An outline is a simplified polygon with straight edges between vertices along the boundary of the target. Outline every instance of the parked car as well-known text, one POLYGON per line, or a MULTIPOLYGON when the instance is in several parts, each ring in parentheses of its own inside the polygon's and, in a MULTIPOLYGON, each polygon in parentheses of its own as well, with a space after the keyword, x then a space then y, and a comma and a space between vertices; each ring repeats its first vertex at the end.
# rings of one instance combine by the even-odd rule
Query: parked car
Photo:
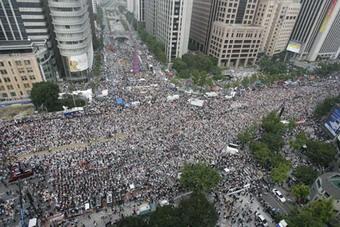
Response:
POLYGON ((269 226, 268 222, 262 214, 258 212, 257 214, 256 212, 256 217, 257 219, 260 223, 261 224, 266 227, 269 226))
POLYGON ((286 200, 282 193, 278 190, 274 188, 272 191, 277 198, 283 203, 287 201, 286 200))

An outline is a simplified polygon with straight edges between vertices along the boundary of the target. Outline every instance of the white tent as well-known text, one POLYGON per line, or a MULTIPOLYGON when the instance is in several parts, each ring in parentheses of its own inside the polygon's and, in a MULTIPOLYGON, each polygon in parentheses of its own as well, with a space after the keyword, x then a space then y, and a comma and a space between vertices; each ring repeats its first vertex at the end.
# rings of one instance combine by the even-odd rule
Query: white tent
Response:
POLYGON ((229 168, 224 168, 224 170, 227 174, 228 173, 231 171, 229 168))
POLYGON ((189 99, 188 101, 190 104, 194 106, 203 107, 205 101, 204 100, 196 99, 189 99))
POLYGON ((37 218, 33 218, 29 220, 28 227, 36 227, 37 225, 37 218))
POLYGON ((204 94, 206 95, 204 96, 209 97, 216 97, 219 95, 215 92, 208 92, 204 94))
POLYGON ((135 189, 135 185, 134 184, 130 184, 129 187, 132 191, 133 190, 135 189))
POLYGON ((168 96, 167 99, 168 102, 173 102, 171 101, 178 100, 179 99, 179 95, 174 95, 172 96, 168 96))
POLYGON ((85 210, 86 210, 90 209, 90 205, 91 204, 87 203, 85 205, 85 210))

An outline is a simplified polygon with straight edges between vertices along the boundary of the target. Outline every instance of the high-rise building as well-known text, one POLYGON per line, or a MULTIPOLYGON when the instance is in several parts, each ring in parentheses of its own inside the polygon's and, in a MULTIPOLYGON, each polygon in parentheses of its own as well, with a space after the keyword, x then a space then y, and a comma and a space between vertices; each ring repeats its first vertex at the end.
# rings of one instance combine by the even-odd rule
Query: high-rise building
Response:
POLYGON ((212 24, 215 20, 217 16, 216 12, 218 4, 218 0, 193 0, 192 16, 190 32, 190 38, 189 42, 190 42, 189 46, 191 46, 195 49, 200 51, 207 54, 209 43, 210 33, 212 24))
POLYGON ((216 12, 217 15, 212 27, 210 34, 210 38, 208 50, 208 54, 218 59, 218 65, 222 67, 235 67, 251 65, 255 64, 262 42, 264 31, 264 27, 254 24, 254 20, 256 13, 258 0, 219 0, 216 12))
POLYGON ((9 49, 14 43, 19 44, 21 40, 26 45, 26 41, 30 41, 41 68, 42 72, 47 80, 55 80, 57 76, 56 58, 57 54, 53 48, 53 35, 51 35, 51 24, 49 19, 48 8, 46 4, 48 2, 41 0, 4 0, 0 2, 0 34, 1 48, 4 49, 9 49))
POLYGON ((127 0, 127 10, 132 13, 134 12, 134 6, 135 0, 127 0))
POLYGON ((145 15, 146 31, 152 34, 165 45, 165 51, 167 59, 171 62, 171 60, 177 57, 180 57, 188 51, 188 47, 190 28, 192 9, 192 0, 145 0, 145 15))
POLYGON ((303 60, 314 61, 318 59, 329 58, 334 59, 339 57, 340 51, 340 1, 334 0, 316 0, 312 1, 308 0, 302 0, 301 2, 302 6, 296 23, 291 36, 287 49, 294 54, 294 57, 303 60))
POLYGON ((69 80, 84 80, 88 78, 92 69, 93 61, 93 51, 91 29, 88 8, 88 0, 48 0, 50 12, 58 46, 62 60, 66 77, 69 80))
POLYGON ((134 5, 133 14, 134 12, 134 17, 135 17, 137 21, 142 22, 144 22, 145 8, 145 0, 135 0, 134 5))
POLYGON ((0 100, 11 100, 15 99, 28 98, 33 84, 45 80, 41 71, 41 66, 40 66, 33 49, 31 45, 32 43, 29 41, 18 40, 18 41, 6 41, 6 49, 1 45, 4 41, 0 41, 0 48, 1 46, 0 55, 0 100), (13 45, 9 46, 9 42, 13 45))
POLYGON ((272 56, 281 52, 285 50, 287 45, 301 7, 299 0, 259 0, 259 1, 255 18, 255 24, 261 26, 265 28, 263 36, 263 40, 261 48, 261 52, 264 51, 267 55, 272 56))

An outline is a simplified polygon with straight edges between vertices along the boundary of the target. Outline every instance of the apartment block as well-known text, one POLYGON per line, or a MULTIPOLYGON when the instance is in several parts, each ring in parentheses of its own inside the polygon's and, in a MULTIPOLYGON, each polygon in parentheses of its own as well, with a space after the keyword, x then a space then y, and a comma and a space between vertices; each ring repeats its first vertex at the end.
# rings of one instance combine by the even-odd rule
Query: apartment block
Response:
POLYGON ((28 98, 30 94, 31 89, 34 83, 40 82, 44 80, 43 76, 40 70, 40 66, 34 53, 30 46, 30 42, 27 42, 27 44, 16 50, 10 49, 12 50, 3 51, 5 50, 0 51, 0 100, 12 100, 17 99, 28 98))
POLYGON ((301 2, 302 6, 290 39, 287 49, 292 53, 293 57, 301 60, 314 61, 320 59, 335 59, 339 57, 340 51, 340 28, 340 1, 334 0, 302 0, 301 2))
POLYGON ((301 6, 298 0, 259 0, 255 19, 254 24, 264 27, 263 41, 261 47, 261 52, 265 52, 267 55, 272 56, 281 52, 285 50, 289 41, 290 37, 299 13, 301 6))
POLYGON ((160 41, 165 45, 165 51, 167 58, 169 62, 175 58, 180 57, 188 51, 188 47, 190 27, 191 20, 192 6, 192 0, 145 0, 145 17, 146 31, 152 34, 160 41))

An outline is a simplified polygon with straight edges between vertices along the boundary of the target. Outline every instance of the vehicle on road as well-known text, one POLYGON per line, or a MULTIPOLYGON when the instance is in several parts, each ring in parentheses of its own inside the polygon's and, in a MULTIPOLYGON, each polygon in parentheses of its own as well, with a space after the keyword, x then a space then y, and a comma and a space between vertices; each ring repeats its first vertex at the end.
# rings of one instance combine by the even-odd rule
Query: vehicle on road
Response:
POLYGON ((274 188, 272 191, 277 198, 283 203, 286 202, 286 199, 280 191, 274 188))
POLYGON ((256 212, 256 216, 257 220, 261 223, 259 224, 263 224, 261 225, 266 227, 269 226, 268 222, 262 214, 258 212, 257 214, 256 212))

